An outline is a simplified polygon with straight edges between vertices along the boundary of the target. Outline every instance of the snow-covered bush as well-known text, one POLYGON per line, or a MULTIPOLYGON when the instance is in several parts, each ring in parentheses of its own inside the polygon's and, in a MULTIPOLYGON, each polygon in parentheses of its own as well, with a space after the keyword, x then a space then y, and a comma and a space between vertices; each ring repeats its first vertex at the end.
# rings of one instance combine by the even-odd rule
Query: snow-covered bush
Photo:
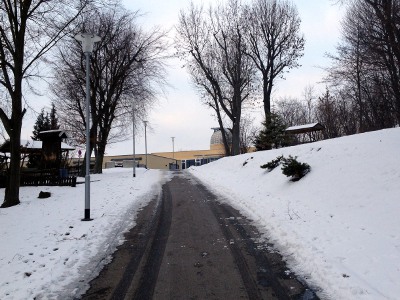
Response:
POLYGON ((265 169, 269 172, 276 168, 281 162, 284 158, 282 155, 265 164, 260 166, 261 168, 265 169))
POLYGON ((290 157, 288 158, 282 158, 282 170, 283 174, 289 177, 292 177, 291 181, 297 181, 301 179, 303 177, 309 172, 310 172, 311 168, 307 163, 302 163, 298 161, 297 162, 297 157, 288 156, 290 157))

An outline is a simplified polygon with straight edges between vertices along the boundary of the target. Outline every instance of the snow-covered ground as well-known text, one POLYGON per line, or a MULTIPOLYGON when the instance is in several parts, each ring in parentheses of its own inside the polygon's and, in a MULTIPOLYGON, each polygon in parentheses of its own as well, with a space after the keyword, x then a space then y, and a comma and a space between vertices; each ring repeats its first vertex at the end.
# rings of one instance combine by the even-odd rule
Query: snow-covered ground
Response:
MULTIPOLYGON (((131 169, 116 168, 108 171, 101 175, 91 175, 91 217, 95 220, 88 222, 81 222, 84 215, 84 184, 79 184, 75 187, 22 187, 20 191, 21 205, 0 210, 0 300, 13 299, 17 300, 28 299, 71 299, 86 289, 88 281, 96 276, 118 244, 123 241, 123 233, 135 225, 133 218, 140 209, 160 193, 162 183, 167 177, 157 170, 137 169, 137 177, 133 178, 131 169), (51 191, 51 197, 46 199, 37 199, 40 191, 51 191)), ((4 188, 0 192, 0 199, 4 198, 4 188)))
MULTIPOLYGON (((220 160, 204 166, 189 169, 191 173, 253 220, 284 256, 292 270, 306 278, 309 284, 319 290, 318 295, 324 299, 399 299, 400 289, 400 127, 294 147, 255 153, 220 160), (281 171, 279 167, 269 173, 259 167, 280 155, 297 156, 299 161, 309 163, 312 171, 298 182, 291 182, 281 171)), ((21 205, 0 210, 0 299, 69 299, 81 293, 87 286, 88 280, 97 274, 109 256, 122 241, 124 232, 134 225, 132 217, 146 204, 160 193, 161 184, 170 177, 158 170, 139 170, 136 178, 132 179, 132 170, 119 168, 105 171, 104 175, 91 175, 91 216, 95 219, 90 222, 82 222, 84 207, 84 184, 75 187, 21 187, 21 205), (52 197, 45 199, 36 199, 40 191, 51 191, 52 197)), ((5 191, 0 190, 1 200, 5 191)))
POLYGON ((292 270, 306 278, 310 285, 320 289, 319 296, 324 299, 400 299, 400 128, 396 128, 351 136, 298 146, 222 159, 211 164, 189 169, 193 174, 244 214, 253 219, 284 256, 292 270), (284 175, 279 167, 268 173, 259 167, 281 155, 287 156, 297 156, 299 161, 307 163, 311 166, 311 172, 297 182, 292 182, 284 175))

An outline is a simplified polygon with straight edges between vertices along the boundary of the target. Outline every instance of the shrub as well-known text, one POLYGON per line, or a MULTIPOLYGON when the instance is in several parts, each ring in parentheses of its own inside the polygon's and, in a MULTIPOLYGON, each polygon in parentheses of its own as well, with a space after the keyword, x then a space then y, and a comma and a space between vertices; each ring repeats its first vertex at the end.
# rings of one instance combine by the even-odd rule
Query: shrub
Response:
POLYGON ((297 157, 288 156, 290 157, 288 158, 283 158, 282 161, 282 170, 283 174, 289 177, 292 177, 291 181, 297 181, 299 180, 307 174, 311 169, 311 167, 306 163, 302 163, 297 161, 297 157))
POLYGON ((278 156, 277 158, 261 166, 260 167, 264 169, 267 169, 268 171, 269 172, 276 168, 281 162, 284 157, 282 156, 278 156))
POLYGON ((268 150, 275 148, 279 148, 288 146, 293 144, 293 138, 289 135, 287 135, 285 131, 287 127, 280 115, 273 113, 271 113, 267 119, 262 124, 262 128, 261 130, 254 139, 254 144, 257 150, 257 151, 268 150))

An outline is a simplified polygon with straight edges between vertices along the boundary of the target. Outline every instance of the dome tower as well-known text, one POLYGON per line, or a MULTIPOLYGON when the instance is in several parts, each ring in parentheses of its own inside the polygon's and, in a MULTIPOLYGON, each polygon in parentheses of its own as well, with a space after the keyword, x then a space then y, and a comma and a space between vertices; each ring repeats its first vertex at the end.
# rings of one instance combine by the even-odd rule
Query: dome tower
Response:
MULTIPOLYGON (((225 151, 223 140, 222 133, 219 127, 215 127, 217 128, 210 128, 214 131, 211 137, 210 142, 210 150, 218 150, 225 151)), ((226 136, 229 144, 231 144, 232 140, 232 135, 229 129, 225 128, 224 131, 225 129, 226 136)))

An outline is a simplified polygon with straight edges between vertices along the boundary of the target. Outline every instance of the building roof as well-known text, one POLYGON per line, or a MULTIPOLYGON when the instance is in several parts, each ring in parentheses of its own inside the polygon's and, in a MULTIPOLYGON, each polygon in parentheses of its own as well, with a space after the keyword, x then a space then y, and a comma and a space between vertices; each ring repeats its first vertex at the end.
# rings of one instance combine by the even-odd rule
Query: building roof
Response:
MULTIPOLYGON (((42 141, 27 140, 21 139, 21 144, 20 142, 21 147, 23 150, 23 152, 33 152, 36 150, 41 150, 42 148, 42 141)), ((5 142, 0 148, 0 152, 5 153, 6 153, 10 152, 9 145, 10 147, 9 142, 5 142)), ((71 150, 75 150, 75 148, 65 143, 61 142, 61 150, 64 151, 71 150)))
POLYGON ((297 134, 311 132, 320 131, 325 129, 325 127, 319 123, 312 123, 308 124, 300 125, 288 127, 286 130, 286 132, 294 134, 297 134))
POLYGON ((215 150, 212 149, 208 150, 196 150, 186 151, 166 152, 153 153, 151 154, 167 158, 173 158, 177 160, 183 160, 194 159, 200 157, 219 157, 224 156, 224 152, 219 149, 215 150))
POLYGON ((68 138, 68 137, 65 131, 60 129, 55 129, 57 130, 52 130, 42 131, 38 133, 39 138, 43 139, 43 137, 55 137, 64 138, 68 138))
MULTIPOLYGON (((28 149, 42 149, 42 141, 26 140, 22 140, 21 138, 21 146, 28 149)), ((63 142, 61 142, 61 150, 75 150, 75 148, 63 142)))

